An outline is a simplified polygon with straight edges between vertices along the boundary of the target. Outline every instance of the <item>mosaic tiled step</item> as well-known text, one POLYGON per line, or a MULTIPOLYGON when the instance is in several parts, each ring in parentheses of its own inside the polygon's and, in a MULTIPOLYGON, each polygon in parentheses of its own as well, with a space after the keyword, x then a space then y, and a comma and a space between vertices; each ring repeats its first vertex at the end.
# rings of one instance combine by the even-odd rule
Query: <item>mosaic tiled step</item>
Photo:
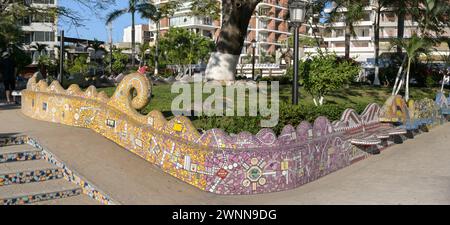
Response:
POLYGON ((13 185, 4 186, 0 188, 0 205, 11 205, 24 204, 35 203, 35 202, 51 200, 71 197, 80 195, 82 191, 80 187, 74 184, 63 179, 59 179, 57 180, 51 180, 47 181, 30 183, 13 185))
POLYGON ((51 164, 44 160, 33 160, 29 161, 22 161, 6 163, 0 163, 0 187, 2 186, 14 184, 19 184, 44 181, 48 180, 57 179, 63 178, 63 170, 52 164, 51 164))
POLYGON ((93 199, 86 195, 82 194, 80 195, 74 196, 67 198, 56 199, 47 201, 42 201, 31 203, 31 205, 102 205, 100 202, 93 199))
POLYGON ((22 145, 14 145, 2 147, 0 147, 0 163, 19 161, 23 161, 41 159, 42 155, 40 150, 36 149, 29 145, 25 144, 20 144, 22 145))
POLYGON ((24 136, 0 136, 0 147, 3 147, 13 145, 20 145, 25 143, 26 142, 24 136))

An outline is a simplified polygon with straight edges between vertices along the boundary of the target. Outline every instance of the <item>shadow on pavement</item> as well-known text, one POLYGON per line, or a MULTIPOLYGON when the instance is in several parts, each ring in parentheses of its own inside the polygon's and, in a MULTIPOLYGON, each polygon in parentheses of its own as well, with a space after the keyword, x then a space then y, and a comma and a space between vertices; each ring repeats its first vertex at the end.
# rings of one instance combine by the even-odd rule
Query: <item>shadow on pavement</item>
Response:
POLYGON ((15 104, 10 105, 6 104, 1 104, 0 102, 0 111, 3 110, 9 110, 20 109, 21 107, 21 105, 15 104))

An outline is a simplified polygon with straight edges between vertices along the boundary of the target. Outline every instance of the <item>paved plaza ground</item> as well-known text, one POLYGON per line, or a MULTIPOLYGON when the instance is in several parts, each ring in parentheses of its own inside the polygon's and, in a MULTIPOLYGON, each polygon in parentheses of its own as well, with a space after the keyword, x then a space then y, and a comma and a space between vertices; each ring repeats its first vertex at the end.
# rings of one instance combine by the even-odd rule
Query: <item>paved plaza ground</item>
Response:
POLYGON ((123 204, 450 204, 450 122, 407 141, 403 144, 390 147, 381 153, 293 190, 276 193, 264 194, 250 196, 222 196, 202 191, 175 178, 163 172, 156 167, 91 130, 38 121, 28 118, 21 113, 20 109, 12 107, 7 108, 1 107, 0 112, 0 135, 11 134, 25 134, 34 138, 63 161, 70 168, 76 171, 115 200, 123 204))

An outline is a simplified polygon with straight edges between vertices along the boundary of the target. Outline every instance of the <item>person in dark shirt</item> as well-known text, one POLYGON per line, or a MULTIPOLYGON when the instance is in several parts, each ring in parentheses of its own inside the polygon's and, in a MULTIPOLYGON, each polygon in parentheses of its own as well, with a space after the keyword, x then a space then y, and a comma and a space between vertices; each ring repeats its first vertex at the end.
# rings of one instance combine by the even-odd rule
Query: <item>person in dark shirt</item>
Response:
POLYGON ((12 104, 12 92, 15 88, 15 83, 17 70, 15 60, 10 56, 9 52, 3 52, 0 61, 0 73, 2 74, 3 78, 3 82, 5 87, 6 93, 7 102, 12 104))

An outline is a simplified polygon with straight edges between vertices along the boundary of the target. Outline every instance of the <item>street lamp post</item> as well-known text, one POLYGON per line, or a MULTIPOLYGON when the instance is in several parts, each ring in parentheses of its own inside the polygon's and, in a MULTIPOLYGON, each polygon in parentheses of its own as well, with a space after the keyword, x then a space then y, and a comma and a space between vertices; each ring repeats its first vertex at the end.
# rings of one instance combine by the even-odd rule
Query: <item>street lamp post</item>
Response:
POLYGON ((253 47, 252 52, 252 80, 255 80, 255 54, 257 43, 255 39, 254 39, 251 41, 252 49, 253 47))
POLYGON ((306 13, 306 2, 302 0, 290 0, 289 3, 290 21, 294 28, 294 76, 292 90, 292 104, 298 105, 298 98, 299 94, 298 85, 298 78, 299 56, 299 30, 302 22, 304 22, 306 13))
POLYGON ((60 53, 59 60, 60 60, 59 64, 60 68, 59 69, 59 73, 58 80, 61 85, 62 83, 62 82, 64 74, 64 50, 64 38, 65 38, 64 34, 64 30, 62 30, 60 36, 60 53))

